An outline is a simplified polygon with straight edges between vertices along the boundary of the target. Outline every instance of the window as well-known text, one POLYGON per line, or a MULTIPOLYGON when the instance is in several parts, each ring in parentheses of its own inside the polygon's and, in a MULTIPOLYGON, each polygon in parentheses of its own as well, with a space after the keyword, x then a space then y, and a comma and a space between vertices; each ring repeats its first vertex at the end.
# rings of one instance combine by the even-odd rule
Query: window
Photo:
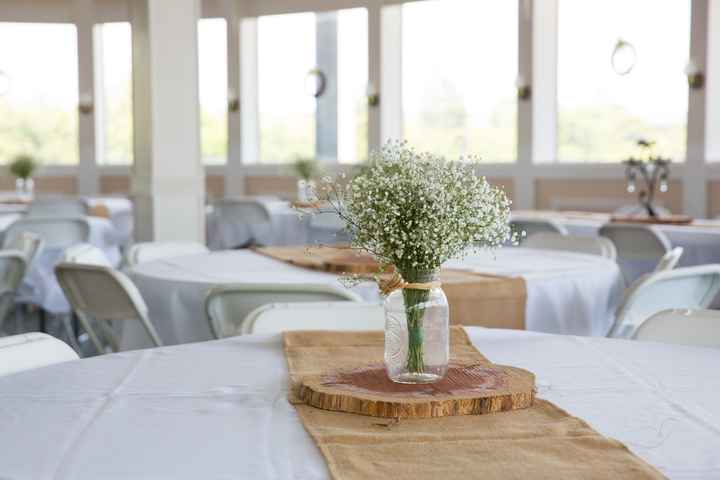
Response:
POLYGON ((260 162, 265 163, 288 163, 299 157, 313 157, 321 160, 354 163, 364 160, 367 155, 367 103, 366 99, 368 56, 367 10, 360 8, 335 12, 286 14, 259 17, 257 24, 258 60, 257 70, 260 162), (316 83, 311 72, 320 72, 325 81, 325 90, 316 98, 316 83))
POLYGON ((510 162, 516 159, 517 141, 516 126, 517 108, 515 88, 518 62, 518 1, 496 0, 433 0, 406 4, 402 8, 402 78, 403 130, 405 138, 419 150, 426 150, 452 158, 471 154, 478 155, 486 162, 510 162))
POLYGON ((0 163, 6 163, 19 153, 33 154, 43 164, 77 164, 79 159, 78 148, 78 119, 77 115, 78 87, 77 33, 74 25, 57 24, 0 23, 0 70, 9 78, 9 88, 0 97, 0 163), (6 48, 15 45, 23 48, 6 48))
POLYGON ((98 165, 128 165, 133 163, 133 136, 132 93, 132 50, 131 27, 128 22, 108 23, 96 25, 94 33, 96 98, 96 137, 98 144, 98 165))
POLYGON ((199 97, 201 116, 201 136, 203 164, 225 164, 227 160, 228 139, 227 116, 228 87, 227 52, 227 24, 225 19, 220 18, 200 19, 198 26, 199 97))
POLYGON ((583 162, 596 161, 617 162, 637 153, 635 140, 644 138, 656 141, 656 153, 670 157, 675 161, 684 161, 685 154, 688 89, 683 70, 689 55, 690 21, 690 1, 655 2, 639 0, 559 0, 558 93, 558 157, 560 161, 583 162), (620 75, 612 67, 611 56, 619 39, 631 44, 636 53, 634 66, 628 74, 620 75))

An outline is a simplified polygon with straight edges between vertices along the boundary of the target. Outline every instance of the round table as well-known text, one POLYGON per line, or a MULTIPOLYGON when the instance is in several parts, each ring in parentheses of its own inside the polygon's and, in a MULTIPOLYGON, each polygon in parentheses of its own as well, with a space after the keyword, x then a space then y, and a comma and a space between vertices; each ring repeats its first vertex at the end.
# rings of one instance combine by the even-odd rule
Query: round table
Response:
MULTIPOLYGON (((83 480, 107 478, 222 479, 325 479, 330 477, 323 457, 303 427, 293 406, 287 402, 288 374, 280 335, 253 335, 217 341, 116 354, 65 363, 0 377, 0 477, 20 480, 46 478, 83 480)), ((467 328, 473 344, 492 361, 531 370, 536 374, 538 395, 586 421, 600 433, 623 442, 634 453, 673 479, 717 478, 720 467, 720 376, 715 372, 720 361, 720 350, 607 339, 538 334, 529 332, 467 328)), ((477 464, 478 477, 482 478, 482 462, 477 464)))
MULTIPOLYGON (((509 248, 490 252, 474 253, 460 261, 447 262, 446 267, 507 276, 521 276, 526 280, 527 298, 525 322, 527 330, 584 335, 605 336, 612 323, 615 309, 621 300, 623 289, 622 275, 615 263, 599 256, 553 251, 545 251, 522 248, 509 248)), ((165 259, 137 265, 129 273, 149 307, 150 317, 165 345, 207 340, 212 338, 204 310, 204 300, 208 290, 217 285, 240 283, 320 283, 340 286, 337 275, 296 267, 247 250, 234 250, 165 259)), ((144 332, 135 323, 128 323, 123 330, 123 348, 136 348, 150 345, 144 332)), ((352 288, 366 301, 377 302, 381 300, 376 284, 366 282, 352 288)))

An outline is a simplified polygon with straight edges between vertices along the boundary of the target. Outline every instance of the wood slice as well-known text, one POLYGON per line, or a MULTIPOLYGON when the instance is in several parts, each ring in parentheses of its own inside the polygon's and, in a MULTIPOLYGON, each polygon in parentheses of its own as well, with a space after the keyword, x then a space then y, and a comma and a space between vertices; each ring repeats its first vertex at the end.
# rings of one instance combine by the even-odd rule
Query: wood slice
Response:
POLYGON ((693 222, 693 218, 685 215, 672 215, 660 217, 641 217, 635 216, 613 215, 610 221, 617 223, 628 223, 647 224, 670 225, 688 225, 693 222))
POLYGON ((535 393, 535 377, 531 372, 513 367, 490 364, 451 365, 446 376, 441 381, 431 384, 411 385, 394 383, 388 378, 383 365, 372 365, 350 370, 303 378, 298 390, 298 397, 304 403, 320 409, 345 412, 385 418, 426 418, 463 415, 474 415, 528 408, 533 404, 535 393))

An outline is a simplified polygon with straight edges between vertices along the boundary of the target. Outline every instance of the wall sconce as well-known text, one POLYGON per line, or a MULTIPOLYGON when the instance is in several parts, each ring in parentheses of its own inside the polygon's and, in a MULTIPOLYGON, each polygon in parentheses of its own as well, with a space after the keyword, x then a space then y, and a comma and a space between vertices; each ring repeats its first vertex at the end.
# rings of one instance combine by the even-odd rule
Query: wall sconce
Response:
POLYGON ((78 109, 80 113, 86 115, 92 113, 94 109, 93 99, 90 94, 84 93, 79 96, 78 103, 78 109))
POLYGON ((611 62, 613 70, 619 75, 623 76, 629 74, 633 69, 636 63, 637 55, 635 48, 632 44, 622 39, 618 39, 611 56, 611 62))
POLYGON ((310 70, 307 74, 305 80, 305 88, 307 92, 316 98, 322 96, 325 91, 326 87, 326 77, 324 73, 317 67, 310 70))
POLYGON ((528 100, 531 96, 531 87, 523 75, 519 75, 516 80, 517 97, 521 100, 528 100))
POLYGON ((8 93, 10 89, 10 78, 7 74, 2 71, 0 71, 0 96, 2 96, 8 93))
POLYGON ((366 94, 368 106, 373 107, 379 105, 380 100, 379 93, 377 89, 373 83, 368 83, 366 91, 366 94))
POLYGON ((702 88, 704 84, 704 75, 693 59, 690 59, 687 64, 684 71, 687 77, 689 87, 694 90, 702 88))
POLYGON ((240 107, 240 100, 237 94, 233 88, 228 89, 227 99, 228 103, 228 108, 227 106, 229 112, 235 112, 239 111, 240 107))

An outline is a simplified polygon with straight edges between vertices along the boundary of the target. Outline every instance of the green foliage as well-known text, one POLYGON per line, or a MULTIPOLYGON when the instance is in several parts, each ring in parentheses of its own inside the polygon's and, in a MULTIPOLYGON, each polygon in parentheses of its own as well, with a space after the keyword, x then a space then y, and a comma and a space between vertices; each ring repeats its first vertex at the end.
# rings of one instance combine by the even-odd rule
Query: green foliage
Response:
POLYGON ((37 167, 37 162, 32 156, 25 154, 20 154, 15 157, 13 161, 9 165, 9 170, 16 178, 26 179, 30 178, 37 167))
POLYGON ((306 180, 310 180, 320 174, 321 170, 319 163, 315 158, 298 157, 292 164, 292 168, 296 175, 301 179, 306 180))

